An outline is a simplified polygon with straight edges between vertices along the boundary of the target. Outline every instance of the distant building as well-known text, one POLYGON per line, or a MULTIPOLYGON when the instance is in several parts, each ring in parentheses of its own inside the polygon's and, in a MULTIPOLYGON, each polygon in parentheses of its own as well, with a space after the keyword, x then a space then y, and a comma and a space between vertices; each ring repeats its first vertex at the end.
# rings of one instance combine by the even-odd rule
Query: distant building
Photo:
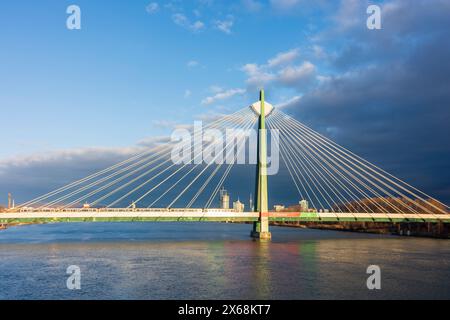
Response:
POLYGON ((230 198, 227 191, 223 187, 220 191, 220 208, 225 209, 229 209, 230 207, 230 198))
POLYGON ((300 207, 300 211, 303 212, 307 212, 309 211, 309 207, 308 202, 307 200, 301 200, 299 203, 300 207))
POLYGON ((239 201, 239 198, 237 201, 233 202, 233 210, 236 212, 244 212, 245 205, 239 201))
POLYGON ((14 209, 15 205, 14 200, 11 193, 8 193, 8 209, 14 209))
POLYGON ((283 205, 274 205, 274 210, 277 212, 283 211, 285 208, 285 206, 283 205))

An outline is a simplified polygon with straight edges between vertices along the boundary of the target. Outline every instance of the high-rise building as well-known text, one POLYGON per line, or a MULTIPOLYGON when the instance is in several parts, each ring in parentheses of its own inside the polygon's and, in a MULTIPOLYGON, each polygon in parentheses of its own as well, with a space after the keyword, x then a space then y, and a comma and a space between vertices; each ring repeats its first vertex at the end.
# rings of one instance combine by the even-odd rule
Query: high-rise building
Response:
POLYGON ((237 201, 233 202, 233 210, 236 212, 244 212, 245 205, 242 203, 241 203, 239 199, 237 201))
POLYGON ((308 201, 306 200, 302 200, 299 202, 300 206, 300 211, 303 212, 308 212, 309 208, 308 201))
POLYGON ((11 207, 11 193, 8 193, 8 209, 12 208, 11 207))
POLYGON ((228 194, 227 190, 225 190, 222 186, 222 188, 220 191, 220 208, 225 209, 229 209, 230 207, 230 198, 228 194))

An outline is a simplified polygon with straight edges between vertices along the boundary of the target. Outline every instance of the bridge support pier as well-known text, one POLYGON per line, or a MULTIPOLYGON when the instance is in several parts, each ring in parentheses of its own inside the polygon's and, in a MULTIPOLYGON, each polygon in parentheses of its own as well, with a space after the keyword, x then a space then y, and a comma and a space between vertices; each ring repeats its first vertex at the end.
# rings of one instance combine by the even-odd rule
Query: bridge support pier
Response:
POLYGON ((266 240, 270 240, 271 238, 271 232, 269 232, 268 223, 268 217, 264 218, 267 221, 261 220, 259 221, 254 223, 253 229, 251 233, 251 237, 257 239, 266 240))
POLYGON ((255 192, 256 200, 255 198, 256 211, 259 212, 259 220, 254 223, 252 232, 251 233, 251 237, 258 239, 271 239, 271 233, 269 232, 268 201, 267 167, 267 135, 265 125, 264 91, 260 90, 260 110, 258 130, 257 160, 256 188, 255 192))

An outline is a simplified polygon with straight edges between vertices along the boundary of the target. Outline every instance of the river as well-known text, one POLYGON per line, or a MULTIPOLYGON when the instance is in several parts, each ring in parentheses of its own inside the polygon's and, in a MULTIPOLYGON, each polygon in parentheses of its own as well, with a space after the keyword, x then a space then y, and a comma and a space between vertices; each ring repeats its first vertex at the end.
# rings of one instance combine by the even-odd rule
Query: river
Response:
POLYGON ((277 227, 271 227, 273 241, 260 243, 249 238, 250 225, 217 223, 162 223, 81 223, 34 225, 15 227, 0 231, 0 299, 419 299, 450 299, 450 240, 429 239, 277 227), (369 290, 365 283, 369 276, 365 271, 370 264, 381 268, 381 290, 369 290), (81 290, 68 290, 66 269, 72 265, 79 266, 81 274, 81 290))

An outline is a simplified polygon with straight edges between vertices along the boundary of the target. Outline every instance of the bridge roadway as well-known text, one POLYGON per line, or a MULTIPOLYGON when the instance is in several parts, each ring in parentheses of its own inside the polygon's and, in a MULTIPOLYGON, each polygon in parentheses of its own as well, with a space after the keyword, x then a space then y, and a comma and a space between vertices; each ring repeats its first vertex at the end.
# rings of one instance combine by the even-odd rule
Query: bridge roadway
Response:
MULTIPOLYGON (((253 222, 258 220, 259 213, 255 212, 245 212, 225 211, 221 209, 66 209, 68 210, 12 211, 0 212, 0 223, 43 223, 66 222, 115 222, 138 221, 205 221, 228 222, 253 222)), ((403 222, 411 222, 420 223, 435 222, 450 223, 450 214, 415 214, 383 213, 345 213, 323 212, 268 212, 269 221, 275 221, 279 222, 288 221, 311 222, 384 222, 388 223, 403 222)))

